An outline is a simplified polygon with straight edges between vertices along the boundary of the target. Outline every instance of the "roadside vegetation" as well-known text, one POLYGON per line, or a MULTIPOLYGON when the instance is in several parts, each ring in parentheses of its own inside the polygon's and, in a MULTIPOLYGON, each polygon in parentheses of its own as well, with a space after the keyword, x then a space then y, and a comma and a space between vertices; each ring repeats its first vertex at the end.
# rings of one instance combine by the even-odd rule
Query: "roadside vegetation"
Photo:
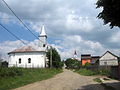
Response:
POLYGON ((28 68, 30 69, 24 68, 17 68, 14 67, 10 68, 0 68, 0 90, 6 90, 15 88, 31 83, 38 81, 44 80, 52 77, 57 74, 62 72, 62 69, 46 69, 48 68, 44 69, 39 69, 35 68, 35 69, 30 68, 32 69, 28 68))
POLYGON ((84 64, 86 65, 81 65, 81 61, 75 60, 77 59, 68 58, 67 60, 66 58, 65 65, 66 63, 66 68, 69 69, 73 70, 73 71, 78 73, 82 75, 89 76, 96 75, 100 75, 109 76, 111 72, 110 71, 110 70, 103 68, 105 69, 100 69, 99 67, 99 69, 93 66, 89 63, 84 64))
POLYGON ((89 76, 96 75, 100 75, 109 76, 110 75, 110 71, 105 69, 97 70, 91 70, 84 68, 80 68, 82 69, 77 69, 74 71, 82 75, 89 76))
POLYGON ((58 52, 55 48, 51 47, 52 48, 48 49, 47 54, 47 58, 49 59, 48 66, 52 68, 62 68, 63 66, 63 61, 62 63, 61 58, 58 52), (51 61, 51 59, 52 59, 52 60, 51 61))

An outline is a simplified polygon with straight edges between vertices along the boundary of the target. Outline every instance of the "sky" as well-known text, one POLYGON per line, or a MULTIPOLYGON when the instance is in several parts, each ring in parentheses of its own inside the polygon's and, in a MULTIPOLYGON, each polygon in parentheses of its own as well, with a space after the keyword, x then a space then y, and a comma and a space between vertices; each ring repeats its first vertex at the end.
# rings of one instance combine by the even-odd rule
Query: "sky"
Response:
MULTIPOLYGON (((48 38, 47 37, 48 44, 49 44, 56 48, 61 56, 62 59, 73 57, 74 51, 76 50, 79 59, 81 54, 87 54, 98 55, 100 56, 108 50, 119 56, 120 54, 120 29, 117 27, 112 28, 114 29, 110 29, 109 25, 104 25, 103 21, 100 19, 96 18, 99 12, 100 13, 102 9, 103 8, 97 9, 95 4, 97 0, 49 0, 5 0, 7 3, 16 14, 19 18, 21 18, 26 25, 29 26, 30 30, 37 36, 39 35, 41 28, 42 25, 44 25, 48 38)), ((32 35, 19 21, 6 6, 2 1, 3 0, 0 0, 0 23, 4 25, 7 28, 13 33, 26 43, 28 43, 26 45, 30 45, 34 47, 38 45, 38 41, 37 38, 32 35)), ((4 29, 0 26, 0 57, 1 57, 7 60, 8 56, 7 53, 17 48, 19 48, 25 46, 24 44, 23 44, 4 29)))

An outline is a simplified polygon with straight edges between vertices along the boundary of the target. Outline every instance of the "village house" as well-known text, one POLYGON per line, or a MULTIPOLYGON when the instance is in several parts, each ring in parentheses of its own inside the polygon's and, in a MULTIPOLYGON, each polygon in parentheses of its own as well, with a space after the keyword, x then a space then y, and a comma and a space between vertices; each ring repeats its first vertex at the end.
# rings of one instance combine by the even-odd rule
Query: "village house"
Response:
POLYGON ((47 61, 48 61, 46 57, 47 43, 46 44, 47 35, 46 35, 44 26, 41 27, 41 32, 39 36, 39 41, 38 48, 36 49, 31 46, 26 46, 19 49, 17 49, 8 53, 9 57, 9 65, 7 66, 11 67, 15 66, 16 67, 33 68, 43 68, 47 67, 47 61))
POLYGON ((99 61, 99 65, 102 66, 117 66, 118 64, 118 56, 115 55, 109 51, 107 51, 100 57, 99 61))
POLYGON ((91 62, 91 54, 82 54, 81 57, 81 61, 82 65, 86 65, 84 64, 89 63, 91 62))
POLYGON ((91 56, 91 63, 90 61, 91 65, 95 65, 99 64, 99 60, 100 56, 91 56))

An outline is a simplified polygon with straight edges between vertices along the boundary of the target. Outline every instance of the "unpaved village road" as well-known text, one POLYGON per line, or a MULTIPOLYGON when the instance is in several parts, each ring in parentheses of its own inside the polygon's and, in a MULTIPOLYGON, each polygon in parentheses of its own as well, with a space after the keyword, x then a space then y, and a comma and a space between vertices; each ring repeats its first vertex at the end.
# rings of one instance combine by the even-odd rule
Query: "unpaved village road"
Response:
POLYGON ((96 82, 95 82, 92 80, 96 77, 85 76, 82 76, 78 74, 71 71, 65 69, 63 73, 61 73, 50 79, 37 82, 31 84, 15 89, 16 90, 104 90, 104 88, 96 82))

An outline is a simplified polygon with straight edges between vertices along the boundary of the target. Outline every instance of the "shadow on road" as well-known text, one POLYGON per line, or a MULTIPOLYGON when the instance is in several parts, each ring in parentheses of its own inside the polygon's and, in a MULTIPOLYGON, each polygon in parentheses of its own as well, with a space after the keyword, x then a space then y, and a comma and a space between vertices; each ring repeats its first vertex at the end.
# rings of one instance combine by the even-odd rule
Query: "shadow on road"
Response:
POLYGON ((74 89, 77 90, 120 90, 120 82, 116 82, 118 83, 108 83, 102 84, 104 83, 100 84, 94 84, 86 85, 81 87, 82 89, 77 88, 79 89, 74 89))

